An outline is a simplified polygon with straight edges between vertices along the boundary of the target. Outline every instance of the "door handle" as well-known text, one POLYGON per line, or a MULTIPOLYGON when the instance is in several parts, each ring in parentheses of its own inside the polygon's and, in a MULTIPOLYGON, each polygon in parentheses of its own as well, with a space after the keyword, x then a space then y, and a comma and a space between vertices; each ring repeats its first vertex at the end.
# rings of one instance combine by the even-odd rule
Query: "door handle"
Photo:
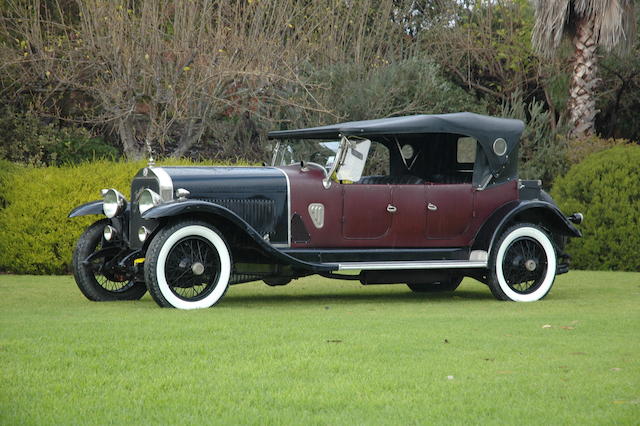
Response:
POLYGON ((438 209, 436 205, 432 203, 428 203, 427 208, 429 209, 427 210, 433 211, 437 211, 437 209, 438 209))
POLYGON ((397 211, 397 207, 390 204, 388 204, 387 208, 386 208, 388 212, 393 213, 395 213, 397 211))

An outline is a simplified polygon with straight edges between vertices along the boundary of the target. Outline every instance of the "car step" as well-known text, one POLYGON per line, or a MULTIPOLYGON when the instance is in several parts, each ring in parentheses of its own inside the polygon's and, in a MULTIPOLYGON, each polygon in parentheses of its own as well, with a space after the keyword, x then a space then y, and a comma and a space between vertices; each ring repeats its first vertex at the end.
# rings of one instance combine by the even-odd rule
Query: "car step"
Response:
POLYGON ((406 261, 384 262, 348 262, 333 264, 337 270, 373 270, 428 269, 446 269, 451 268, 464 269, 487 268, 488 264, 487 261, 448 260, 446 261, 406 261))

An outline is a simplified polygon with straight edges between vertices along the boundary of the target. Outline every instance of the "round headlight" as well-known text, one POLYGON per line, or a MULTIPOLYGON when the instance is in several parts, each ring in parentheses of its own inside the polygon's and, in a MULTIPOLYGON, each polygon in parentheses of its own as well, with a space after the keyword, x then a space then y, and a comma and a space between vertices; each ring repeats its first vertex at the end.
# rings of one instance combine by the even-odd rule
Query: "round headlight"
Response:
POLYGON ((103 212, 108 218, 112 218, 117 215, 123 211, 126 204, 126 200, 124 196, 115 189, 110 189, 105 192, 103 203, 103 212))
POLYGON ((142 191, 139 197, 138 203, 139 205, 139 210, 141 214, 145 212, 155 206, 159 205, 162 201, 161 197, 153 191, 147 188, 142 191))
POLYGON ((144 242, 146 240, 150 233, 148 229, 146 227, 142 226, 138 229, 138 238, 140 242, 144 242))
POLYGON ((106 241, 110 241, 113 239, 117 232, 116 229, 109 225, 106 225, 103 231, 103 236, 106 241))

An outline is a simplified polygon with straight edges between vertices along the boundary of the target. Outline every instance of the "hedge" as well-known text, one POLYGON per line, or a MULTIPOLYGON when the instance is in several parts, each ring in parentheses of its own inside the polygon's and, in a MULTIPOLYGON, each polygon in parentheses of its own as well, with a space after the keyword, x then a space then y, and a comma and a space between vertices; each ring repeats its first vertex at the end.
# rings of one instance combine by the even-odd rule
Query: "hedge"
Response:
POLYGON ((584 223, 579 226, 583 233, 583 238, 570 239, 567 250, 572 257, 572 265, 579 269, 632 271, 640 271, 640 217, 640 145, 626 145, 616 147, 590 155, 585 160, 571 168, 565 176, 557 180, 551 193, 564 213, 583 212, 585 217, 584 223))
MULTIPOLYGON (((139 169, 146 165, 145 161, 127 163, 104 160, 60 167, 49 167, 39 168, 14 165, 0 160, 0 246, 0 272, 27 274, 62 274, 70 272, 71 255, 76 240, 86 227, 97 219, 97 215, 71 219, 67 218, 68 213, 78 205, 101 198, 100 192, 102 188, 115 188, 128 196, 131 179, 139 169)), ((172 164, 212 165, 210 162, 196 163, 186 160, 166 162, 172 164)))

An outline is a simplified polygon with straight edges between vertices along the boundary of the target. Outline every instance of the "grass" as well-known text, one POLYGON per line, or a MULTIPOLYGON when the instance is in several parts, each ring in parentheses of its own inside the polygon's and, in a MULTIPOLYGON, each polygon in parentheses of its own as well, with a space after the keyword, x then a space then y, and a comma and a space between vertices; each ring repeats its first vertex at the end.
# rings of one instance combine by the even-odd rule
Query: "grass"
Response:
POLYGON ((574 272, 559 277, 551 294, 544 301, 528 304, 496 302, 486 287, 467 279, 454 295, 412 295, 405 286, 371 286, 312 277, 275 289, 256 282, 232 287, 218 307, 190 312, 158 308, 148 295, 138 302, 94 303, 84 299, 70 277, 22 276, 0 275, 0 424, 216 423, 231 424, 398 424, 424 423, 471 424, 638 424, 640 411, 640 273, 574 272))

